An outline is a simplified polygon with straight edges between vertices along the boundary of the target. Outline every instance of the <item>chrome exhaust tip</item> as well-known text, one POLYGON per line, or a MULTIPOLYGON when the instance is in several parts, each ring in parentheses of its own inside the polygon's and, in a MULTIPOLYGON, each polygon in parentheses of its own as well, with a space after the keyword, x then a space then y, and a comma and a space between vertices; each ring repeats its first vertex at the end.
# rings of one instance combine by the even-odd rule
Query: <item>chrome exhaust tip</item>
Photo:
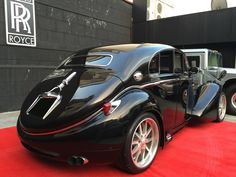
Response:
POLYGON ((87 159, 83 157, 75 156, 71 156, 68 161, 68 164, 72 165, 76 165, 81 166, 87 164, 89 162, 88 159, 87 159))

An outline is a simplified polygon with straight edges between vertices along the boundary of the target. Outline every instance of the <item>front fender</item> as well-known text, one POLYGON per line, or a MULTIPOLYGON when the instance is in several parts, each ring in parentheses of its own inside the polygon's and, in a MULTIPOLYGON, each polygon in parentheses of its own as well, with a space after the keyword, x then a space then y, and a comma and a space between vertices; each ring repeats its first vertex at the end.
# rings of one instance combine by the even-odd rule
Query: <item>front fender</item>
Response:
POLYGON ((207 115, 211 112, 213 111, 215 115, 211 114, 211 118, 213 116, 217 116, 216 108, 217 110, 217 105, 219 97, 221 90, 221 86, 215 83, 207 83, 198 88, 197 93, 195 96, 195 103, 191 110, 188 110, 188 112, 186 112, 192 116, 198 117, 202 117, 207 115))

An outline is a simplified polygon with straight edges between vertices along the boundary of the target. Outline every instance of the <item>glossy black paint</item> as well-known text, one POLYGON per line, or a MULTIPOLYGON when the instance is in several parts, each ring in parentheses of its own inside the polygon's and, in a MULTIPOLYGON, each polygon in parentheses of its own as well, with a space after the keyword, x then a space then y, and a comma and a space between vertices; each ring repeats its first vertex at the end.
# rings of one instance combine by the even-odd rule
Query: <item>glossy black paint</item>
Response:
POLYGON ((199 94, 193 95, 195 102, 190 111, 185 114, 185 108, 182 104, 181 99, 181 88, 189 82, 189 77, 187 73, 187 64, 183 53, 177 49, 167 45, 157 44, 127 44, 123 45, 118 45, 101 47, 79 51, 76 55, 112 55, 112 63, 106 66, 87 66, 81 61, 82 65, 69 67, 64 65, 65 61, 51 74, 37 85, 29 94, 23 104, 17 125, 18 133, 22 142, 25 147, 32 151, 48 157, 62 161, 67 161, 73 155, 84 157, 95 163, 102 163, 113 162, 117 160, 122 150, 127 133, 136 117, 145 112, 150 112, 154 114, 159 122, 161 130, 161 145, 165 146, 167 133, 173 134, 181 127, 185 125, 187 118, 192 115, 201 117, 210 112, 215 107, 217 98, 221 89, 221 85, 214 83, 210 83, 198 89, 199 94), (36 115, 27 114, 27 110, 32 104, 39 94, 49 91, 58 85, 73 72, 77 72, 74 78, 61 90, 60 94, 62 97, 61 103, 44 119, 36 115), (150 64, 152 59, 156 57, 158 61, 162 61, 167 52, 172 58, 173 70, 169 73, 150 73, 150 64), (117 101, 115 100, 120 100, 120 104, 111 114, 107 115, 103 113, 102 108, 105 103, 117 101), (144 78, 140 81, 136 81, 132 75, 137 71, 141 72, 144 78), (201 98, 208 96, 210 100, 201 98), (203 93, 204 88, 209 90, 203 93))
MULTIPOLYGON (((221 89, 220 86, 214 83, 208 83, 198 88, 198 96, 197 94, 198 99, 195 104, 191 111, 190 115, 200 117, 202 117, 202 115, 205 115, 213 110, 212 108, 216 108, 217 102, 219 96, 220 90, 221 89)), ((213 114, 212 117, 216 117, 217 116, 217 112, 216 111, 214 116, 213 114)))

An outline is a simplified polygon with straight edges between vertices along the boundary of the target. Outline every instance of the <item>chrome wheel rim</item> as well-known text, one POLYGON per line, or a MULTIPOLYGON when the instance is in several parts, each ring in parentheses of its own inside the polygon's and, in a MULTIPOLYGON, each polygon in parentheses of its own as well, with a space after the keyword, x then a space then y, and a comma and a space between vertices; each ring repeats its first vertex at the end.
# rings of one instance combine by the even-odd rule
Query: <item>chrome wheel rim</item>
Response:
POLYGON ((220 97, 219 104, 218 112, 219 116, 219 119, 222 120, 224 119, 226 112, 226 108, 227 102, 226 101, 226 97, 223 93, 220 97))
POLYGON ((236 93, 234 93, 231 98, 231 103, 236 110, 236 93))
POLYGON ((140 122, 136 128, 133 134, 132 138, 130 151, 132 160, 136 167, 140 168, 144 168, 148 166, 152 161, 154 158, 158 148, 159 144, 159 128, 156 122, 151 118, 146 118, 140 122))
POLYGON ((182 99, 185 105, 187 102, 187 90, 186 88, 183 92, 182 97, 182 99))

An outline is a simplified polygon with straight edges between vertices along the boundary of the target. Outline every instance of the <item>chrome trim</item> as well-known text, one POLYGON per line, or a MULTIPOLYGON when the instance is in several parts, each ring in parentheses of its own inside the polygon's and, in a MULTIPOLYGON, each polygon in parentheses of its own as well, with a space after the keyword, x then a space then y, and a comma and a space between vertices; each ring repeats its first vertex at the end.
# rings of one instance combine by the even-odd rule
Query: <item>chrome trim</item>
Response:
POLYGON ((88 159, 84 157, 80 157, 83 161, 83 165, 87 164, 89 161, 88 159))
MULTIPOLYGON (((36 133, 32 133, 28 132, 24 129, 23 129, 26 134, 37 136, 44 136, 59 133, 64 132, 75 127, 80 125, 92 119, 93 118, 102 111, 102 108, 100 108, 100 109, 85 119, 74 124, 59 130, 55 130, 50 132, 36 133)), ((117 98, 127 91, 131 89, 141 89, 151 85, 157 85, 164 82, 168 81, 177 80, 175 79, 168 79, 170 80, 160 81, 156 82, 142 85, 136 85, 128 87, 120 92, 114 97, 113 98, 110 102, 115 106, 118 106, 116 107, 117 109, 121 102, 121 100, 116 100, 117 98)), ((113 112, 116 110, 112 111, 113 112)))
POLYGON ((62 98, 60 95, 56 95, 56 94, 49 92, 45 92, 47 93, 44 93, 38 96, 28 109, 26 112, 27 115, 29 115, 29 113, 40 100, 40 99, 45 98, 56 98, 56 99, 52 105, 50 107, 43 117, 42 119, 44 120, 60 103, 62 98))
POLYGON ((139 87, 143 88, 155 85, 161 84, 167 82, 175 81, 176 80, 181 80, 178 78, 173 79, 163 80, 162 80, 155 82, 147 84, 142 85, 139 87))
MULTIPOLYGON (((96 66, 100 67, 109 66, 113 59, 113 55, 109 54, 94 53, 90 53, 92 54, 84 55, 78 55, 81 57, 85 56, 83 57, 101 56, 109 56, 110 58, 110 62, 109 60, 108 64, 104 65, 98 65, 100 64, 94 65, 90 64, 86 64, 86 60, 84 64, 86 66, 96 66)), ((65 62, 64 65, 67 66, 73 66, 71 65, 67 65, 67 64, 73 56, 70 57, 66 60, 69 60, 65 62)))
POLYGON ((218 110, 218 114, 219 118, 221 121, 225 118, 227 105, 227 102, 225 94, 221 94, 220 97, 219 101, 218 105, 219 103, 218 110))
MULTIPOLYGON (((69 82, 76 74, 76 72, 74 72, 70 74, 67 78, 62 81, 62 83, 57 86, 60 90, 61 91, 65 86, 69 84, 69 82)), ((56 90, 56 87, 50 91, 48 92, 52 92, 55 88, 56 90)))
MULTIPOLYGON (((52 105, 48 110, 44 116, 43 117, 44 120, 57 106, 61 103, 61 100, 62 98, 59 94, 58 96, 57 94, 56 99, 52 105)), ((49 93, 48 93, 49 95, 51 94, 49 93)))
POLYGON ((115 100, 124 93, 129 90, 133 88, 133 89, 137 88, 135 89, 140 89, 141 88, 140 85, 133 85, 135 86, 130 86, 126 88, 120 92, 114 97, 113 98, 111 101, 112 102, 115 100))
POLYGON ((156 85, 167 82, 172 82, 170 81, 179 80, 177 81, 181 80, 179 78, 175 78, 175 79, 162 80, 155 82, 147 84, 141 85, 136 85, 130 86, 126 88, 117 94, 111 101, 111 102, 115 100, 120 96, 127 91, 131 89, 143 89, 143 88, 151 86, 156 85))
POLYGON ((146 117, 148 118, 142 119, 136 127, 132 135, 131 143, 130 148, 130 152, 131 158, 134 164, 137 168, 144 168, 148 166, 153 160, 156 154, 157 150, 159 146, 160 132, 159 127, 153 118, 152 118, 146 117))
POLYGON ((101 54, 97 53, 92 53, 87 55, 88 56, 92 56, 96 55, 94 56, 98 55, 103 56, 107 56, 111 57, 111 58, 108 64, 106 65, 86 65, 86 62, 85 65, 88 66, 101 66, 99 67, 109 66, 113 59, 113 55, 109 54, 103 54, 99 53, 101 54))
POLYGON ((172 139, 172 135, 169 133, 167 133, 166 138, 167 141, 171 141, 172 139))
POLYGON ((236 93, 234 93, 231 98, 231 103, 236 110, 236 93))
POLYGON ((39 95, 30 106, 27 110, 26 113, 28 116, 29 114, 29 113, 40 100, 40 99, 45 98, 56 98, 56 99, 45 114, 42 119, 46 119, 49 114, 59 105, 62 99, 62 95, 61 97, 60 93, 65 86, 69 84, 69 82, 76 74, 76 72, 72 72, 67 78, 62 81, 63 82, 49 91, 39 95))
POLYGON ((121 100, 117 100, 109 103, 111 103, 111 109, 109 113, 110 114, 114 112, 119 106, 121 104, 121 100))

